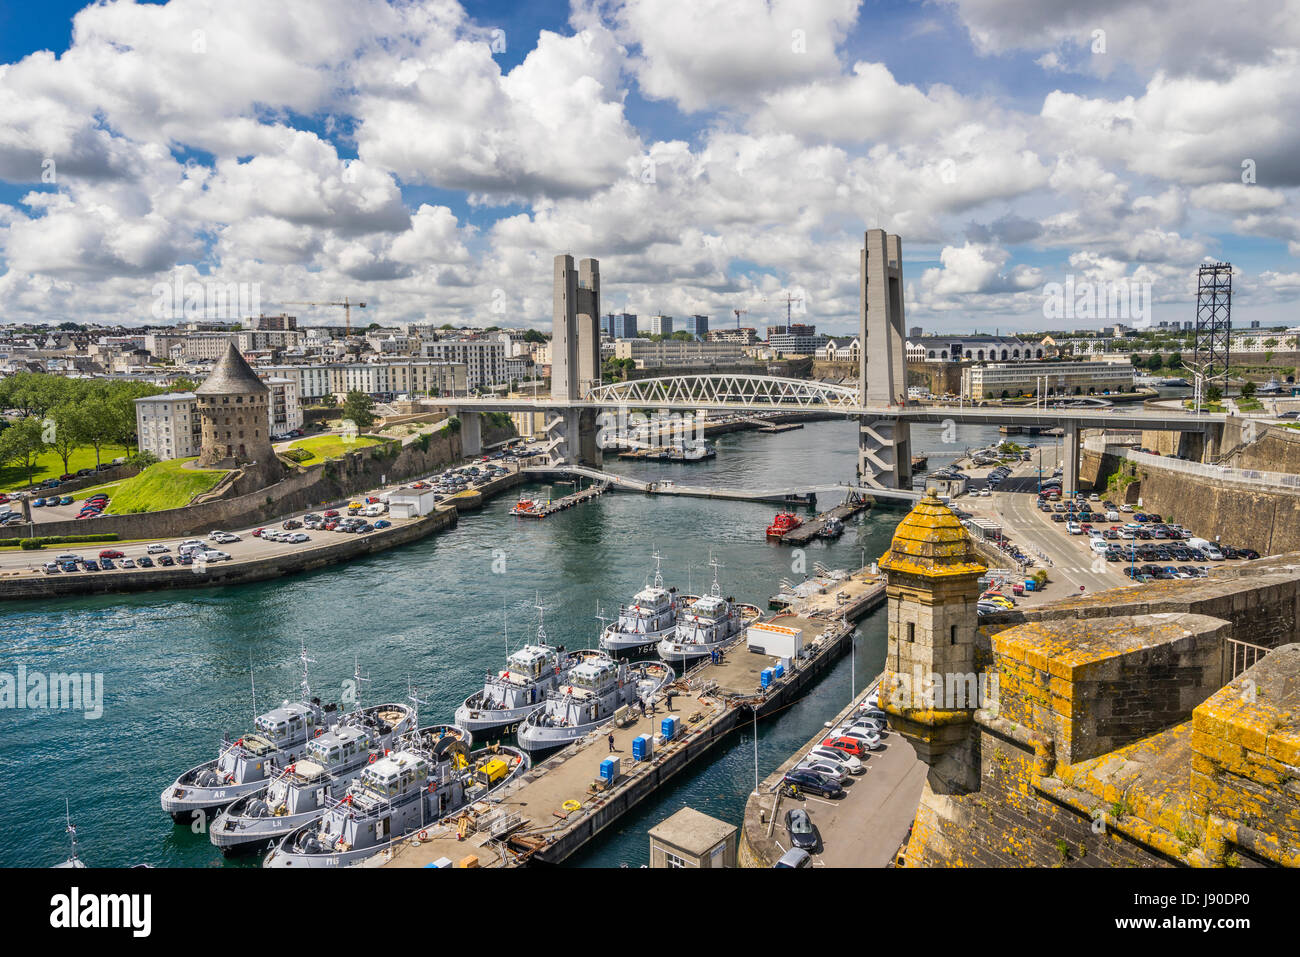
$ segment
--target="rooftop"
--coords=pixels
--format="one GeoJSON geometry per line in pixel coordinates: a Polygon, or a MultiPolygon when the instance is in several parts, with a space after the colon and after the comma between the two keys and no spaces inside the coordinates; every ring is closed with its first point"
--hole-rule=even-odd
{"type": "Polygon", "coordinates": [[[738,830],[736,826],[717,819],[689,807],[684,807],[651,829],[648,836],[698,856],[703,856],[721,841],[725,840],[738,830]]]}
{"type": "Polygon", "coordinates": [[[198,395],[216,395],[262,393],[269,392],[269,387],[260,379],[240,353],[233,339],[221,358],[215,363],[211,372],[205,380],[194,392],[198,395]]]}
{"type": "Polygon", "coordinates": [[[988,569],[979,559],[969,534],[950,507],[939,500],[934,488],[927,488],[926,493],[897,527],[889,549],[878,562],[883,571],[896,571],[931,577],[982,574],[988,569]]]}

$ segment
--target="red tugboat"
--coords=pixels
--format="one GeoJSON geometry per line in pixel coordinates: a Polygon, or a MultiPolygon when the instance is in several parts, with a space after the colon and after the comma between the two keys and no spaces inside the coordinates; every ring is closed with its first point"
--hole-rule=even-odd
{"type": "Polygon", "coordinates": [[[779,539],[785,534],[802,525],[803,520],[793,513],[787,512],[781,512],[776,515],[772,523],[767,529],[767,537],[779,539]]]}

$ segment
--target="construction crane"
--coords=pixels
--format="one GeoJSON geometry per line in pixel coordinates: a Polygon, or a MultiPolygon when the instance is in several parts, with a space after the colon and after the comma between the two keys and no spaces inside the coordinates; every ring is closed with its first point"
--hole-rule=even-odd
{"type": "Polygon", "coordinates": [[[350,311],[353,306],[364,309],[367,304],[363,301],[353,303],[346,295],[342,301],[318,301],[284,302],[280,304],[285,305],[310,306],[342,306],[345,311],[345,337],[351,335],[350,311]]]}
{"type": "Polygon", "coordinates": [[[732,310],[735,315],[737,323],[737,329],[740,329],[741,318],[742,314],[747,314],[748,310],[742,309],[734,309],[732,310]]]}

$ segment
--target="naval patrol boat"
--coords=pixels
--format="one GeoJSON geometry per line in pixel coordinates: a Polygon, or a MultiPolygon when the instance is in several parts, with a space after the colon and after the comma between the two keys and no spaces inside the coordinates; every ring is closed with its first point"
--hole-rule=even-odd
{"type": "Polygon", "coordinates": [[[322,817],[288,833],[267,855],[262,866],[275,868],[296,867],[316,868],[341,867],[357,864],[388,849],[407,836],[416,834],[458,811],[487,798],[526,771],[531,763],[524,751],[504,745],[492,745],[471,753],[465,743],[454,735],[441,734],[439,725],[409,735],[392,752],[368,765],[350,785],[342,799],[329,801],[322,817]]]}
{"type": "Polygon", "coordinates": [[[710,655],[713,651],[723,649],[752,624],[761,619],[762,613],[757,606],[739,603],[721,596],[717,573],[719,565],[711,559],[714,576],[710,594],[700,597],[679,612],[674,633],[660,641],[657,649],[660,657],[669,662],[680,662],[684,670],[692,659],[710,655]]]}
{"type": "Polygon", "coordinates": [[[652,653],[660,640],[674,633],[680,608],[694,600],[694,596],[678,596],[675,589],[665,589],[660,569],[661,557],[656,551],[653,555],[656,565],[653,585],[648,585],[634,595],[630,604],[621,606],[617,620],[603,630],[598,646],[614,658],[652,653]]]}
{"type": "MultiPolygon", "coordinates": [[[[347,787],[364,769],[382,757],[417,725],[413,707],[391,703],[361,709],[344,716],[338,724],[312,738],[306,745],[306,754],[279,772],[265,790],[240,798],[219,812],[208,831],[211,842],[226,854],[257,850],[280,839],[290,831],[323,815],[328,799],[342,797],[347,787]]],[[[467,733],[453,726],[437,726],[443,733],[457,736],[468,745],[472,739],[467,733]]]]}
{"type": "Polygon", "coordinates": [[[566,679],[569,672],[581,659],[581,655],[549,645],[543,626],[544,608],[540,603],[536,643],[526,645],[508,656],[505,669],[487,677],[483,689],[468,697],[455,712],[455,723],[481,739],[488,740],[514,733],[523,719],[530,713],[543,705],[546,693],[566,679]]]}
{"type": "Polygon", "coordinates": [[[520,746],[530,752],[545,752],[561,747],[610,721],[618,709],[642,701],[648,702],[659,689],[676,677],[673,668],[659,662],[643,662],[636,664],[621,662],[603,653],[588,653],[584,660],[570,671],[566,683],[547,693],[545,705],[528,716],[520,726],[516,736],[520,746]]]}
{"type": "Polygon", "coordinates": [[[217,758],[186,771],[161,793],[161,805],[178,824],[192,823],[195,812],[210,814],[238,799],[265,789],[277,768],[282,768],[304,756],[307,743],[330,724],[337,709],[336,704],[322,705],[320,699],[312,696],[307,676],[308,658],[304,647],[300,656],[303,664],[302,701],[285,702],[279,707],[256,717],[253,731],[234,741],[224,740],[217,758]]]}

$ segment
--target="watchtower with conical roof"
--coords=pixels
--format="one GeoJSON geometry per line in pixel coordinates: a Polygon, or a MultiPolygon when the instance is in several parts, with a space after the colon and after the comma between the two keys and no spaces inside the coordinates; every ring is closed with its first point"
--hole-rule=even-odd
{"type": "Polygon", "coordinates": [[[890,716],[890,724],[908,739],[921,758],[931,764],[950,747],[967,738],[974,711],[979,705],[976,653],[977,605],[981,590],[978,579],[988,570],[976,553],[972,539],[951,508],[938,499],[931,488],[896,528],[891,545],[878,564],[887,576],[888,652],[880,689],[880,705],[890,716]]]}
{"type": "Polygon", "coordinates": [[[270,465],[275,459],[269,436],[269,388],[251,368],[232,341],[207,378],[195,391],[201,423],[201,452],[198,464],[202,466],[231,468],[254,462],[270,465]]]}

